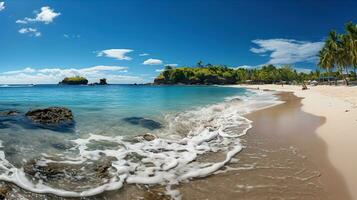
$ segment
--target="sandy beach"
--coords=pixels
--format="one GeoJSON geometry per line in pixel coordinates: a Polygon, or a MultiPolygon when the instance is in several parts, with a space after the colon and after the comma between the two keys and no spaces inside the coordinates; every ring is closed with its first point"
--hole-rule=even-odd
{"type": "MultiPolygon", "coordinates": [[[[253,126],[246,135],[241,138],[244,149],[226,166],[211,176],[192,180],[174,187],[180,191],[183,199],[242,199],[251,200],[274,199],[289,199],[318,200],[352,199],[346,179],[330,160],[328,143],[316,133],[327,122],[327,118],[306,112],[301,109],[303,105],[302,100],[291,92],[285,92],[276,94],[285,103],[251,113],[245,116],[253,121],[253,126]]],[[[118,192],[105,193],[104,197],[134,199],[140,198],[149,199],[170,199],[165,194],[165,188],[160,186],[148,187],[141,187],[129,186],[118,192]]],[[[217,161],[224,159],[224,155],[217,153],[204,158],[217,161]]]]}
{"type": "MultiPolygon", "coordinates": [[[[357,87],[333,86],[308,86],[309,90],[301,90],[301,86],[279,85],[252,85],[248,86],[244,85],[244,87],[256,89],[256,88],[280,91],[288,91],[292,92],[297,96],[303,98],[301,102],[303,111],[317,116],[325,117],[325,122],[316,129],[316,134],[323,140],[326,145],[328,157],[329,160],[338,173],[342,176],[353,199],[357,199],[357,191],[354,189],[357,188],[357,175],[356,171],[357,167],[357,162],[355,157],[357,137],[356,133],[357,127],[357,87]]],[[[318,154],[318,152],[309,152],[314,153],[318,154]]]]}

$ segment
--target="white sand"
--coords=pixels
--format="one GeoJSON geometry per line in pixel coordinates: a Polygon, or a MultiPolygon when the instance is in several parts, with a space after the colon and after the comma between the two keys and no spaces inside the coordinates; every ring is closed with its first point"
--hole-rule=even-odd
{"type": "Polygon", "coordinates": [[[333,165],[343,177],[345,180],[353,199],[357,199],[357,118],[357,87],[335,86],[308,86],[309,90],[305,90],[303,91],[301,86],[279,85],[241,85],[248,88],[253,88],[268,89],[280,91],[292,91],[299,97],[303,97],[302,104],[303,111],[319,116],[323,116],[326,117],[326,123],[321,126],[317,129],[317,134],[326,142],[328,150],[328,157],[333,165]]]}

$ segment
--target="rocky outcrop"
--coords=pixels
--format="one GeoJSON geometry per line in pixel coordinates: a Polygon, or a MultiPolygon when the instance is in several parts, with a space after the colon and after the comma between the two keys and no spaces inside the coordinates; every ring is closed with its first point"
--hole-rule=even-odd
{"type": "Polygon", "coordinates": [[[33,122],[35,123],[47,125],[55,125],[65,123],[72,123],[73,121],[73,116],[72,111],[68,109],[63,107],[48,107],[50,108],[41,109],[37,109],[29,111],[24,115],[33,122]]]}
{"type": "Polygon", "coordinates": [[[162,128],[162,124],[153,120],[149,119],[146,119],[142,117],[128,117],[123,119],[124,121],[134,125],[139,125],[145,128],[152,130],[158,129],[162,128]]]}

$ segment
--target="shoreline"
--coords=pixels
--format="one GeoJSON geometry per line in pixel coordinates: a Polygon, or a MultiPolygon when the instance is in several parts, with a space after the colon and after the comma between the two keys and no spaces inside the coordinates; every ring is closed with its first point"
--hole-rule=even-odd
{"type": "MultiPolygon", "coordinates": [[[[197,178],[173,187],[172,193],[177,189],[183,194],[183,199],[230,199],[234,198],[249,199],[283,198],[314,199],[350,199],[343,179],[327,159],[327,145],[319,138],[315,132],[325,122],[325,118],[303,112],[301,100],[291,93],[276,94],[283,103],[256,110],[243,116],[252,121],[252,127],[245,136],[239,137],[244,147],[228,164],[212,175],[202,178],[197,178]]],[[[128,185],[119,190],[102,193],[92,198],[121,198],[134,199],[140,197],[148,199],[167,199],[163,186],[128,185]]],[[[203,159],[222,160],[220,153],[206,155],[203,159]]]]}
{"type": "Polygon", "coordinates": [[[343,177],[352,199],[357,199],[357,191],[354,189],[357,188],[357,174],[355,171],[357,168],[357,162],[354,158],[357,149],[356,145],[357,137],[356,133],[357,127],[357,87],[337,86],[308,86],[309,90],[302,90],[301,86],[283,85],[241,85],[232,87],[242,87],[250,89],[255,89],[272,90],[284,92],[292,92],[298,97],[303,98],[301,102],[302,106],[301,108],[304,112],[323,117],[327,120],[324,123],[316,129],[316,135],[325,142],[327,150],[327,156],[330,162],[337,171],[343,177]]]}
{"type": "Polygon", "coordinates": [[[214,175],[201,179],[195,179],[178,187],[182,192],[184,199],[275,199],[279,198],[288,199],[342,199],[346,200],[351,199],[343,178],[331,164],[327,157],[327,151],[326,144],[315,133],[318,128],[325,122],[325,118],[310,114],[301,110],[301,99],[290,93],[277,94],[284,103],[274,106],[255,111],[246,115],[248,119],[253,121],[252,127],[242,139],[244,148],[240,153],[236,155],[232,161],[219,172],[214,175]],[[306,119],[310,122],[306,124],[306,119]],[[298,134],[301,132],[305,134],[298,134]]]}

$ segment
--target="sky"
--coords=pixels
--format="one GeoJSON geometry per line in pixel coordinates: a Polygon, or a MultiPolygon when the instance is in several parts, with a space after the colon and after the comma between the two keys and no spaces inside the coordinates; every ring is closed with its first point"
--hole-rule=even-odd
{"type": "Polygon", "coordinates": [[[242,66],[247,68],[258,67],[265,64],[273,64],[279,66],[288,64],[300,71],[316,70],[316,54],[320,50],[329,31],[334,29],[341,33],[346,22],[351,21],[357,22],[357,1],[307,0],[274,1],[264,0],[250,0],[246,1],[224,0],[76,0],[0,0],[0,84],[56,83],[67,76],[81,75],[86,77],[92,82],[104,77],[111,83],[141,83],[152,82],[165,65],[178,66],[193,66],[201,59],[204,63],[223,64],[234,67],[242,66]]]}

